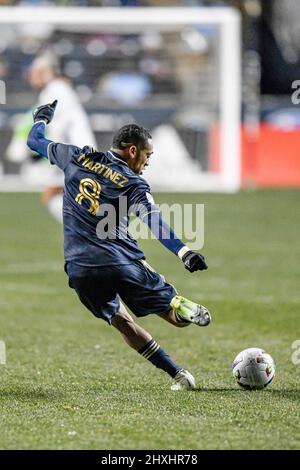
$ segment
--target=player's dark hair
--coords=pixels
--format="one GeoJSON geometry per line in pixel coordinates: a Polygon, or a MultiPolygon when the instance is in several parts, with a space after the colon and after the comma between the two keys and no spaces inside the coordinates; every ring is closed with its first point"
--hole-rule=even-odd
{"type": "Polygon", "coordinates": [[[151,139],[152,137],[148,130],[143,127],[136,124],[130,124],[124,126],[118,130],[113,139],[113,143],[112,144],[114,148],[123,149],[126,147],[126,144],[131,144],[137,146],[138,148],[145,147],[149,138],[151,139]]]}

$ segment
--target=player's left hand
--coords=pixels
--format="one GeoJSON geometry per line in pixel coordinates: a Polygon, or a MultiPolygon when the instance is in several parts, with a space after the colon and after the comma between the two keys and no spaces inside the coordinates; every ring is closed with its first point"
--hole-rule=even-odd
{"type": "Polygon", "coordinates": [[[42,120],[46,122],[46,124],[48,124],[52,121],[57,103],[57,100],[55,100],[51,103],[44,105],[40,106],[33,111],[33,116],[34,122],[36,122],[42,120]]]}
{"type": "Polygon", "coordinates": [[[182,258],[182,260],[184,264],[186,269],[190,272],[194,272],[200,270],[206,270],[208,267],[205,261],[205,260],[204,256],[199,253],[189,250],[182,258]]]}

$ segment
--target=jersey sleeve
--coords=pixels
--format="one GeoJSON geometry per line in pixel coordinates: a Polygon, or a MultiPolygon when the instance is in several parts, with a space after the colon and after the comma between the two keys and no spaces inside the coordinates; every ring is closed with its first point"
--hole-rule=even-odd
{"type": "Polygon", "coordinates": [[[142,220],[150,213],[155,212],[159,212],[159,210],[156,206],[149,185],[145,182],[147,181],[143,181],[135,187],[131,193],[129,199],[129,214],[134,215],[138,217],[142,220]]]}
{"type": "Polygon", "coordinates": [[[51,164],[55,164],[56,165],[63,170],[64,170],[70,161],[72,157],[79,155],[84,149],[71,145],[59,143],[54,142],[45,138],[45,129],[46,125],[45,121],[42,120],[35,123],[34,124],[28,136],[27,144],[30,149],[38,153],[49,160],[51,164]]]}
{"type": "Polygon", "coordinates": [[[178,256],[180,251],[185,245],[169,225],[165,222],[159,209],[155,204],[150,188],[145,181],[145,184],[140,184],[133,192],[131,196],[129,213],[137,216],[145,223],[146,223],[156,238],[169,250],[173,253],[178,256]]]}
{"type": "Polygon", "coordinates": [[[79,156],[82,151],[82,149],[73,145],[51,142],[48,146],[47,150],[48,158],[51,164],[55,164],[56,165],[64,171],[68,164],[74,156],[79,156]]]}

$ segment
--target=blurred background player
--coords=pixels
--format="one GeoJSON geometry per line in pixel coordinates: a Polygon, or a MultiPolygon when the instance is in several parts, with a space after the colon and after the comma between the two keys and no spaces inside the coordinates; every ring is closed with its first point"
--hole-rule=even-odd
{"type": "MultiPolygon", "coordinates": [[[[50,140],[67,143],[73,143],[77,146],[82,147],[86,144],[96,148],[96,141],[89,123],[88,117],[79,99],[70,82],[59,74],[57,59],[49,53],[38,57],[31,64],[28,77],[31,87],[39,92],[38,105],[47,102],[52,101],[57,97],[59,101],[56,114],[56,120],[49,126],[47,134],[50,140]]],[[[22,117],[17,126],[6,152],[7,159],[13,162],[24,162],[22,166],[22,175],[28,180],[44,184],[45,188],[42,195],[42,201],[47,207],[50,213],[57,221],[62,222],[62,208],[64,176],[60,169],[45,164],[44,160],[40,160],[34,164],[29,161],[30,154],[26,144],[27,136],[32,124],[31,110],[22,117]]]]}

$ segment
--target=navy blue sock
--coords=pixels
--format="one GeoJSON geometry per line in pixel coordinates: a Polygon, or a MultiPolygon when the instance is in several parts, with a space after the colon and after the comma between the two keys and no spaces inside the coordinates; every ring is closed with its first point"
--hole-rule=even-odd
{"type": "Polygon", "coordinates": [[[173,379],[178,372],[178,371],[182,369],[180,366],[173,362],[169,355],[159,346],[155,340],[151,339],[149,342],[138,351],[144,358],[149,360],[152,364],[168,373],[173,379]]]}

